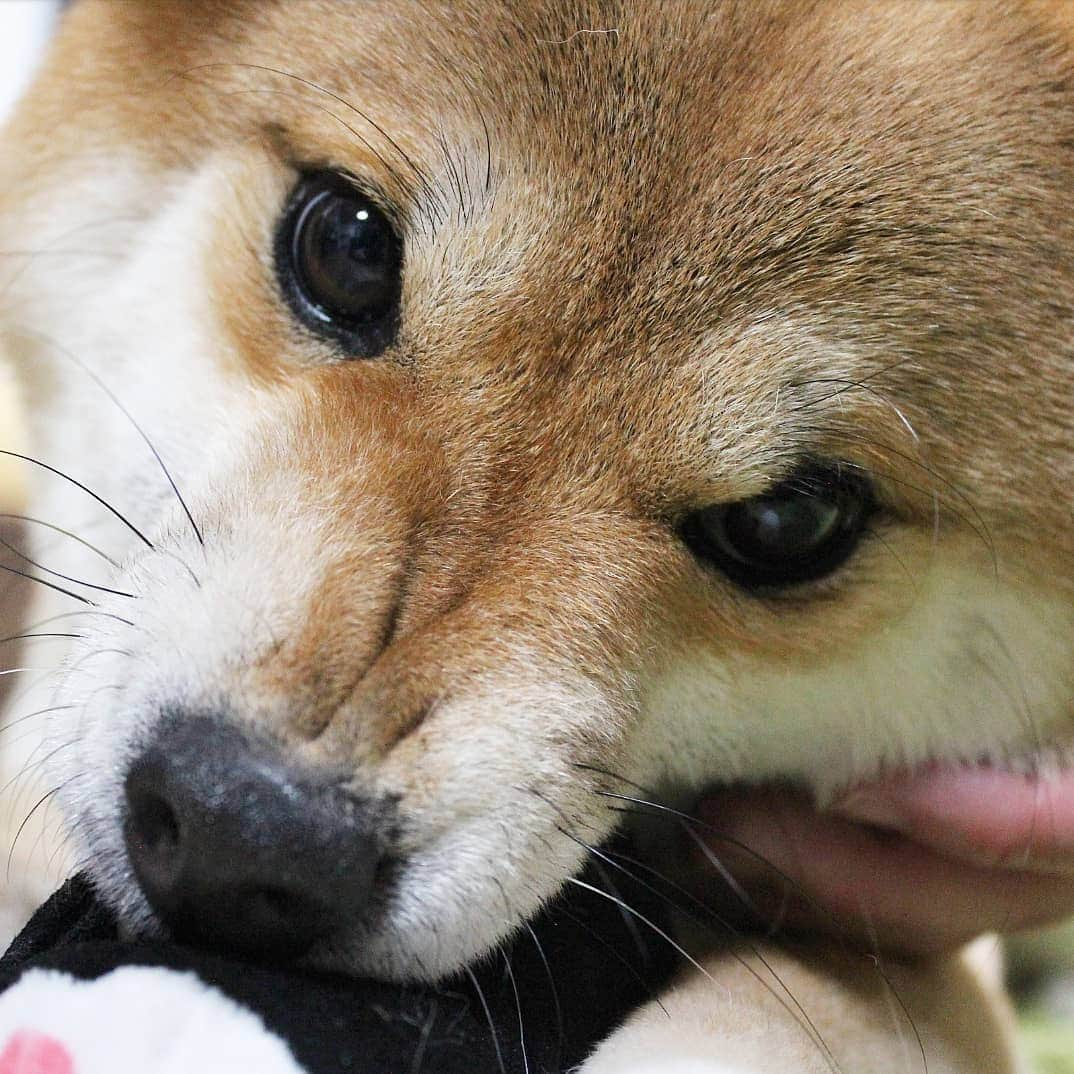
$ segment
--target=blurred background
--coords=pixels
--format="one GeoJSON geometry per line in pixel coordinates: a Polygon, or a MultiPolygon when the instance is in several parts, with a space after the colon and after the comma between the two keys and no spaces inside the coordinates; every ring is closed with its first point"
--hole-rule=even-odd
{"type": "MultiPolygon", "coordinates": [[[[32,75],[35,64],[53,29],[60,5],[57,0],[0,0],[0,123],[4,119],[32,75]]],[[[3,357],[0,342],[0,429],[1,447],[10,448],[19,442],[17,415],[9,371],[3,357]]],[[[19,463],[0,457],[0,503],[9,504],[18,497],[20,477],[19,463]]],[[[0,594],[4,593],[5,586],[0,581],[0,594]]]]}

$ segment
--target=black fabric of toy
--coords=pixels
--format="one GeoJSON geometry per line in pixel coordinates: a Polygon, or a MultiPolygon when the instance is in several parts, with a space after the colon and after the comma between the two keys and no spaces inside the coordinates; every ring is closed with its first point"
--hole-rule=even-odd
{"type": "Polygon", "coordinates": [[[646,884],[608,872],[584,875],[583,882],[597,891],[573,884],[497,954],[438,987],[403,986],[261,966],[163,942],[120,942],[113,917],[81,876],[69,881],[37,913],[0,962],[0,989],[6,989],[31,968],[56,969],[80,979],[95,979],[123,965],[160,966],[193,973],[254,1013],[289,1045],[297,1061],[312,1074],[375,1074],[411,1070],[431,1074],[561,1074],[574,1066],[636,1006],[654,997],[677,963],[674,949],[655,930],[668,928],[661,901],[646,884]]]}

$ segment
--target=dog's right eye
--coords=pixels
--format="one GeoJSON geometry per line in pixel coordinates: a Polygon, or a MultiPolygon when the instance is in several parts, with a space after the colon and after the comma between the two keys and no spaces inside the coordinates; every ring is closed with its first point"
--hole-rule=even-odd
{"type": "Polygon", "coordinates": [[[347,178],[335,173],[320,173],[304,178],[295,190],[280,225],[276,246],[277,271],[284,294],[298,319],[316,333],[336,341],[349,357],[372,358],[390,346],[397,330],[402,284],[402,243],[385,213],[347,178]]]}

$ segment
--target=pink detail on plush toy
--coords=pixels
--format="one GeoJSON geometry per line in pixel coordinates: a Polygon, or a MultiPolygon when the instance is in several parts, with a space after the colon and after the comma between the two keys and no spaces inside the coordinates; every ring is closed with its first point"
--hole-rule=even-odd
{"type": "Polygon", "coordinates": [[[12,1035],[0,1056],[0,1074],[75,1074],[75,1068],[69,1053],[62,1043],[51,1037],[30,1030],[21,1030],[12,1035]]]}

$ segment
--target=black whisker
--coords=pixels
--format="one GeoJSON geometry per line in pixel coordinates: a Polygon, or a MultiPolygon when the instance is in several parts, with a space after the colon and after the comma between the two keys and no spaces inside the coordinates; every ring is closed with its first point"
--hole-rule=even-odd
{"type": "Polygon", "coordinates": [[[40,797],[37,802],[33,805],[19,826],[10,846],[7,861],[5,880],[8,885],[11,880],[11,868],[15,851],[18,841],[29,822],[40,807],[57,793],[57,788],[53,788],[40,797]]]}
{"type": "Polygon", "coordinates": [[[556,826],[560,833],[570,838],[590,853],[596,873],[606,889],[617,900],[617,907],[625,928],[636,948],[642,963],[650,962],[650,956],[643,937],[635,919],[626,910],[626,901],[601,864],[603,856],[588,844],[556,826]]]}
{"type": "MultiPolygon", "coordinates": [[[[695,816],[679,809],[645,798],[641,798],[599,788],[592,791],[596,795],[643,808],[639,810],[622,810],[633,815],[649,816],[661,814],[677,819],[691,828],[701,829],[721,841],[745,854],[770,871],[799,895],[814,910],[825,917],[827,921],[842,937],[845,933],[837,919],[812,899],[790,875],[746,844],[695,816]]],[[[652,794],[651,790],[617,773],[588,764],[578,763],[574,767],[599,774],[635,788],[648,796],[652,794]]],[[[751,903],[747,900],[746,907],[752,909],[751,903]]]]}
{"type": "Polygon", "coordinates": [[[37,717],[58,711],[69,710],[75,708],[77,704],[64,704],[43,708],[19,717],[18,718],[0,725],[0,734],[17,726],[33,718],[37,717]]]}
{"type": "MultiPolygon", "coordinates": [[[[72,849],[66,839],[60,838],[46,860],[46,868],[50,870],[54,867],[57,858],[63,851],[72,849]]],[[[83,770],[73,774],[58,790],[62,790],[86,777],[87,772],[83,770]]],[[[84,871],[89,863],[84,863],[78,867],[66,869],[62,875],[66,876],[72,876],[79,872],[84,871]]],[[[66,826],[66,818],[61,818],[59,824],[66,826]]]]}
{"type": "Polygon", "coordinates": [[[90,368],[73,353],[53,339],[39,333],[20,330],[25,334],[33,335],[78,367],[102,391],[124,416],[146,445],[152,454],[182,509],[200,545],[204,547],[203,535],[194,518],[172,475],[156,447],[141,426],[111,388],[90,368]]]}
{"type": "MultiPolygon", "coordinates": [[[[9,851],[6,869],[6,882],[10,885],[12,863],[17,844],[26,826],[39,808],[63,790],[77,779],[81,777],[82,773],[77,773],[63,782],[47,791],[31,808],[21,823],[12,841],[9,851]]],[[[37,845],[36,840],[30,852],[32,854],[37,845]]],[[[43,834],[44,828],[38,838],[43,834]]]]}
{"type": "MultiPolygon", "coordinates": [[[[238,96],[271,95],[297,101],[331,118],[343,128],[378,161],[402,192],[409,197],[413,197],[413,188],[411,184],[364,135],[331,109],[296,93],[285,90],[260,87],[226,91],[226,96],[238,96]]],[[[184,78],[199,68],[193,68],[183,74],[184,78]]],[[[234,66],[229,64],[211,64],[203,66],[234,66]]]]}
{"type": "Polygon", "coordinates": [[[873,965],[887,992],[895,1002],[909,1025],[915,1040],[917,1050],[920,1057],[923,1074],[929,1074],[929,1063],[924,1041],[916,1021],[899,991],[884,968],[879,953],[872,955],[865,955],[873,965]]]}
{"type": "Polygon", "coordinates": [[[91,616],[112,619],[132,628],[136,625],[131,621],[114,613],[93,609],[67,612],[47,617],[38,621],[27,628],[29,630],[36,630],[42,627],[71,618],[85,616],[91,616]]]}
{"type": "MultiPolygon", "coordinates": [[[[25,729],[19,734],[7,740],[4,744],[5,749],[12,749],[28,739],[35,741],[39,744],[30,755],[31,759],[36,754],[37,750],[45,741],[39,728],[35,727],[25,729]]],[[[21,797],[22,791],[19,791],[19,796],[21,797]]],[[[14,779],[11,786],[14,787],[14,779]]]]}
{"type": "Polygon", "coordinates": [[[462,177],[444,132],[441,128],[437,133],[435,140],[445,167],[448,182],[455,194],[457,206],[461,215],[465,217],[467,210],[466,196],[462,177]]]}
{"type": "Polygon", "coordinates": [[[0,638],[0,645],[23,640],[48,639],[82,639],[84,635],[72,633],[29,632],[0,638]]]}
{"type": "MultiPolygon", "coordinates": [[[[33,750],[20,770],[0,788],[0,799],[5,798],[12,789],[14,785],[44,765],[50,760],[64,750],[76,744],[76,739],[69,739],[52,750],[37,761],[32,760],[44,742],[40,743],[38,747],[33,750]]],[[[25,792],[25,787],[18,795],[20,799],[25,792]]]]}
{"type": "Polygon", "coordinates": [[[748,894],[719,857],[700,837],[687,822],[680,818],[676,818],[682,829],[702,853],[728,887],[745,907],[757,916],[760,916],[756,906],[748,894]]]}
{"type": "Polygon", "coordinates": [[[916,592],[918,588],[918,583],[908,565],[891,544],[874,528],[870,534],[871,539],[876,540],[892,557],[898,565],[905,577],[910,589],[916,592]]]}
{"type": "Polygon", "coordinates": [[[492,145],[489,127],[483,111],[484,110],[478,109],[478,116],[482,126],[485,141],[486,153],[486,171],[484,188],[487,195],[491,190],[493,166],[492,155],[492,145]]]}
{"type": "MultiPolygon", "coordinates": [[[[858,380],[849,380],[841,378],[822,377],[790,382],[790,387],[797,388],[804,388],[816,384],[839,384],[847,386],[845,390],[850,390],[855,387],[867,387],[872,388],[871,382],[878,379],[886,374],[907,364],[914,359],[906,357],[901,357],[879,367],[858,380]]],[[[828,397],[812,401],[805,406],[817,405],[824,402],[828,397]]]]}
{"type": "Polygon", "coordinates": [[[5,539],[0,538],[0,547],[5,548],[25,562],[53,577],[100,592],[130,599],[138,599],[135,594],[98,584],[88,582],[49,568],[24,553],[5,539]]]}
{"type": "MultiPolygon", "coordinates": [[[[960,515],[985,544],[992,558],[994,573],[998,574],[998,557],[991,531],[977,506],[968,494],[952,481],[946,478],[934,468],[904,452],[884,444],[862,437],[858,437],[851,440],[865,446],[881,450],[904,461],[926,473],[966,506],[976,521],[976,525],[960,515]]],[[[845,465],[861,470],[869,470],[859,464],[845,463],[845,465]]],[[[897,483],[899,479],[889,474],[880,474],[897,483]]],[[[915,488],[907,482],[901,481],[906,487],[915,488]]]]}
{"type": "Polygon", "coordinates": [[[419,167],[412,158],[392,136],[378,123],[351,102],[323,86],[290,72],[269,66],[244,63],[243,67],[260,70],[293,80],[317,92],[324,94],[356,115],[376,131],[399,156],[416,178],[428,197],[435,202],[438,198],[437,192],[426,172],[419,167]]]}
{"type": "Polygon", "coordinates": [[[670,806],[610,791],[594,790],[597,795],[633,804],[645,808],[640,810],[622,810],[633,815],[650,816],[655,812],[678,818],[690,825],[704,830],[710,835],[744,853],[762,865],[796,892],[814,910],[826,918],[829,924],[843,936],[844,931],[835,917],[813,900],[790,875],[746,844],[696,817],[670,806]]]}
{"type": "Polygon", "coordinates": [[[21,453],[6,449],[0,449],[0,455],[22,460],[47,471],[72,484],[84,492],[101,505],[115,517],[149,549],[154,550],[155,546],[134,524],[113,506],[83,483],[60,470],[42,461],[21,453]]]}
{"type": "Polygon", "coordinates": [[[62,674],[65,679],[77,672],[84,674],[90,673],[82,671],[83,665],[91,660],[100,656],[111,655],[117,655],[136,660],[134,653],[126,649],[103,647],[91,651],[83,655],[73,662],[62,668],[62,674]]]}
{"type": "Polygon", "coordinates": [[[79,543],[105,560],[116,570],[120,570],[120,564],[96,546],[71,531],[37,518],[20,514],[8,513],[0,513],[0,519],[4,519],[33,524],[46,528],[71,539],[79,543]]]}
{"type": "Polygon", "coordinates": [[[802,404],[794,409],[801,411],[808,410],[838,398],[851,391],[862,391],[878,400],[893,412],[907,431],[915,443],[919,443],[920,439],[913,425],[896,403],[868,382],[904,364],[908,359],[899,359],[858,380],[846,378],[812,378],[806,381],[792,383],[791,387],[800,389],[817,384],[827,384],[840,385],[837,389],[829,394],[802,404]]]}
{"type": "MultiPolygon", "coordinates": [[[[218,62],[192,66],[180,73],[182,78],[196,72],[218,68],[240,68],[259,71],[285,78],[325,96],[354,114],[380,135],[395,152],[415,177],[431,207],[439,205],[441,198],[427,174],[383,127],[351,102],[329,89],[299,75],[267,65],[241,62],[218,62]]],[[[404,190],[409,190],[410,184],[397,175],[395,170],[365,137],[339,117],[334,117],[381,161],[404,190]]],[[[322,107],[329,115],[335,115],[322,107]]]]}
{"type": "Polygon", "coordinates": [[[91,607],[97,607],[96,603],[85,597],[65,588],[29,573],[0,563],[0,569],[9,573],[26,579],[70,597],[91,607]]]}

